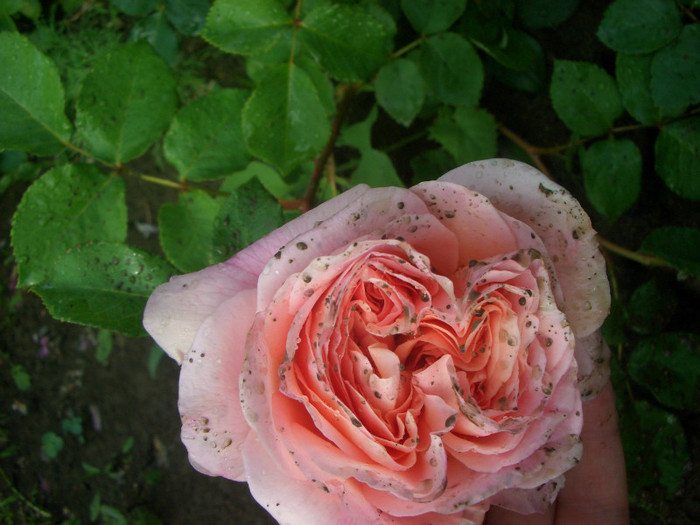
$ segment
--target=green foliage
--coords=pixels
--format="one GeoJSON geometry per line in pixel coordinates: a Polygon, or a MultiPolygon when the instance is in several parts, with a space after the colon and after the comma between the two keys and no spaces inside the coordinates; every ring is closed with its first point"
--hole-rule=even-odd
{"type": "Polygon", "coordinates": [[[449,152],[455,160],[457,165],[481,159],[490,158],[496,154],[497,133],[495,120],[485,109],[460,107],[453,112],[443,112],[429,129],[429,136],[449,152]]]}
{"type": "Polygon", "coordinates": [[[46,456],[50,459],[55,459],[63,448],[64,446],[64,441],[62,437],[57,434],[53,432],[48,432],[42,435],[41,440],[42,449],[46,456]]]}
{"type": "Polygon", "coordinates": [[[409,126],[418,114],[425,98],[425,88],[418,67],[414,62],[404,59],[400,59],[387,64],[380,69],[376,77],[375,84],[376,95],[378,104],[393,118],[402,125],[409,126]]]}
{"type": "Polygon", "coordinates": [[[700,229],[673,227],[664,227],[653,230],[643,241],[640,252],[657,256],[684,274],[698,278],[700,274],[700,229]]]}
{"type": "Polygon", "coordinates": [[[671,190],[683,197],[695,200],[700,200],[700,144],[700,117],[691,118],[671,123],[662,129],[655,144],[656,164],[656,170],[671,190]]]}
{"type": "Polygon", "coordinates": [[[104,56],[96,62],[92,71],[85,79],[76,105],[76,127],[86,147],[96,158],[111,164],[120,165],[141,155],[155,142],[167,127],[176,109],[175,84],[169,68],[147,43],[136,41],[104,56]]]}
{"type": "Polygon", "coordinates": [[[585,135],[600,135],[610,128],[623,111],[621,100],[614,81],[605,71],[596,65],[588,63],[562,60],[555,60],[550,92],[552,104],[557,114],[570,130],[585,135]]]}
{"type": "Polygon", "coordinates": [[[402,9],[411,25],[417,33],[426,35],[441,32],[446,30],[460,18],[466,7],[466,0],[402,0],[401,5],[402,9]]]}
{"type": "Polygon", "coordinates": [[[584,179],[586,194],[595,208],[613,222],[636,201],[640,191],[642,174],[642,157],[638,148],[631,140],[617,140],[611,139],[597,142],[581,152],[581,163],[584,179]]]}
{"type": "Polygon", "coordinates": [[[16,364],[12,365],[10,370],[12,378],[18,390],[23,391],[29,390],[31,387],[31,377],[22,364],[16,364]]]}
{"type": "Polygon", "coordinates": [[[55,65],[35,48],[26,37],[14,33],[0,32],[0,112],[4,116],[0,120],[0,149],[17,149],[27,151],[40,155],[49,155],[59,152],[70,137],[72,129],[64,113],[64,91],[55,65]]]}
{"type": "Polygon", "coordinates": [[[684,110],[689,104],[696,104],[700,102],[700,52],[700,24],[692,24],[684,27],[677,41],[665,48],[655,55],[651,66],[652,80],[652,95],[656,104],[662,107],[682,106],[684,110]]]}

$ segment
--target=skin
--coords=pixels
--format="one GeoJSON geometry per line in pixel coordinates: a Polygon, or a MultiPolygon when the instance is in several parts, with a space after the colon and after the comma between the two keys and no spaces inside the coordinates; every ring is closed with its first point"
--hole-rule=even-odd
{"type": "Polygon", "coordinates": [[[545,513],[525,516],[494,506],[487,514],[485,525],[589,525],[594,523],[598,525],[629,525],[629,519],[625,467],[612,386],[609,382],[598,397],[583,404],[584,424],[581,436],[584,444],[584,452],[581,462],[566,475],[566,483],[553,506],[545,513]]]}

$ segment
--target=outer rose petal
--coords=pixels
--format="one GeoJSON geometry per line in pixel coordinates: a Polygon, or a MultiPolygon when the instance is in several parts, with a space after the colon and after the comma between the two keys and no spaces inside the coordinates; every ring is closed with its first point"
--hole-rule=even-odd
{"type": "Polygon", "coordinates": [[[293,220],[238,253],[226,262],[205,268],[201,271],[174,277],[167,283],[160,285],[149,298],[144,314],[144,327],[169,356],[181,364],[184,355],[190,347],[201,324],[222,302],[242,290],[256,288],[259,276],[267,262],[280,247],[299,234],[312,228],[318,222],[329,218],[365,193],[369,187],[365,185],[359,185],[293,220]]]}
{"type": "Polygon", "coordinates": [[[209,475],[216,475],[239,481],[246,480],[241,455],[241,448],[250,430],[240,410],[238,377],[243,363],[246,336],[254,316],[255,290],[246,290],[226,301],[203,323],[182,365],[179,388],[179,409],[182,421],[181,437],[188,450],[190,462],[198,470],[209,475]]]}
{"type": "Polygon", "coordinates": [[[605,270],[605,263],[599,249],[589,217],[568,191],[548,179],[540,172],[527,164],[505,159],[493,159],[466,164],[445,174],[438,180],[458,183],[487,196],[499,210],[526,223],[542,238],[555,267],[565,302],[561,306],[577,338],[576,358],[582,371],[586,371],[587,375],[579,377],[582,392],[586,397],[597,394],[607,381],[607,367],[600,365],[607,358],[607,348],[598,337],[584,339],[598,330],[608,313],[610,305],[610,293],[605,270]]]}

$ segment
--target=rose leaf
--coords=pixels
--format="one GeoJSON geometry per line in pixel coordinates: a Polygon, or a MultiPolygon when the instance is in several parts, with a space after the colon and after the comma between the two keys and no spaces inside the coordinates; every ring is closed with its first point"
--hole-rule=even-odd
{"type": "Polygon", "coordinates": [[[667,118],[678,116],[683,112],[684,106],[678,104],[677,100],[672,101],[672,105],[667,107],[658,106],[654,101],[651,91],[651,67],[653,55],[630,55],[619,53],[616,57],[616,66],[615,73],[623,104],[625,108],[635,119],[644,124],[652,124],[667,118]]]}
{"type": "Polygon", "coordinates": [[[282,199],[288,196],[292,187],[283,180],[278,171],[268,165],[257,161],[253,161],[243,170],[234,173],[226,177],[219,188],[219,192],[230,193],[236,190],[255,177],[271,195],[278,199],[282,199]]]}
{"type": "Polygon", "coordinates": [[[128,15],[142,17],[155,10],[159,2],[158,0],[110,0],[113,5],[119,10],[128,15]]]}
{"type": "Polygon", "coordinates": [[[168,22],[162,12],[157,12],[140,20],[134,24],[129,37],[129,41],[144,39],[150,44],[167,64],[172,67],[177,59],[178,51],[178,45],[177,36],[174,30],[168,22]]]}
{"type": "Polygon", "coordinates": [[[636,288],[630,298],[628,306],[628,324],[631,329],[641,334],[654,334],[660,332],[673,319],[678,303],[678,298],[670,286],[662,286],[655,280],[649,280],[636,288]],[[658,305],[663,305],[662,309],[658,305]]]}
{"type": "Polygon", "coordinates": [[[587,136],[601,134],[605,132],[623,112],[623,108],[615,82],[605,71],[598,66],[591,63],[562,60],[555,60],[553,73],[550,89],[552,104],[558,116],[570,130],[587,136]]]}
{"type": "Polygon", "coordinates": [[[631,140],[617,140],[612,139],[595,142],[591,147],[582,151],[581,158],[586,194],[595,208],[612,222],[616,221],[620,215],[636,202],[641,188],[642,166],[642,157],[638,148],[631,140]]]}
{"type": "Polygon", "coordinates": [[[84,79],[76,107],[76,126],[87,149],[98,158],[109,163],[119,165],[140,156],[156,141],[169,125],[177,106],[175,83],[171,70],[147,42],[137,41],[116,49],[97,60],[89,74],[84,79]]]}
{"type": "Polygon", "coordinates": [[[281,226],[284,222],[281,207],[276,199],[269,194],[258,180],[253,179],[232,193],[222,205],[214,221],[213,232],[213,255],[216,262],[220,262],[226,260],[239,251],[281,226]]]}
{"type": "Polygon", "coordinates": [[[641,340],[630,356],[628,363],[628,369],[632,379],[649,390],[659,402],[670,408],[681,410],[696,410],[700,402],[700,339],[692,334],[664,333],[641,340]]]}
{"type": "Polygon", "coordinates": [[[72,131],[72,127],[64,112],[64,91],[56,65],[38,50],[26,37],[10,32],[1,32],[0,37],[0,116],[0,150],[11,149],[27,151],[40,155],[52,155],[61,151],[70,138],[72,131]]]}
{"type": "Polygon", "coordinates": [[[405,59],[401,59],[389,63],[380,69],[375,80],[375,87],[377,103],[395,120],[408,128],[421,109],[425,96],[425,90],[419,70],[414,62],[405,59]]]}
{"type": "Polygon", "coordinates": [[[652,95],[656,104],[663,107],[671,107],[680,105],[684,108],[690,105],[700,103],[700,24],[693,24],[684,27],[679,39],[674,43],[658,52],[654,57],[651,66],[652,79],[651,84],[652,95]]]}
{"type": "Polygon", "coordinates": [[[678,10],[673,0],[616,0],[606,10],[597,33],[598,38],[607,46],[616,51],[631,54],[641,54],[650,53],[663,47],[675,39],[681,30],[681,22],[678,10]]]}
{"type": "Polygon", "coordinates": [[[54,168],[33,183],[25,193],[13,218],[12,233],[12,243],[18,267],[18,286],[31,286],[47,280],[56,260],[76,244],[99,240],[115,242],[123,242],[126,238],[127,213],[125,202],[125,186],[122,179],[102,174],[95,166],[79,165],[68,165],[54,168]]]}
{"type": "Polygon", "coordinates": [[[47,279],[32,288],[43,300],[52,316],[58,320],[84,324],[119,332],[129,336],[145,335],[142,325],[143,310],[148,298],[156,286],[166,281],[173,269],[167,262],[158,256],[131,247],[124,244],[99,242],[79,245],[69,250],[56,260],[47,279]]]}
{"type": "Polygon", "coordinates": [[[517,8],[517,16],[527,28],[534,29],[540,29],[548,27],[553,27],[567,20],[576,10],[578,6],[579,0],[560,0],[556,1],[546,0],[517,0],[516,4],[517,8]]]}
{"type": "Polygon", "coordinates": [[[201,33],[202,37],[214,46],[226,52],[245,55],[259,55],[271,49],[285,31],[291,32],[292,20],[278,0],[217,0],[211,8],[201,33]]]}
{"type": "Polygon", "coordinates": [[[158,219],[160,242],[166,256],[173,265],[183,272],[193,272],[218,262],[214,257],[213,250],[213,235],[212,226],[220,208],[220,203],[202,190],[195,190],[181,193],[176,203],[165,203],[160,207],[158,219]]]}
{"type": "Polygon", "coordinates": [[[478,55],[470,43],[461,36],[454,33],[442,33],[428,38],[425,43],[421,46],[419,64],[421,74],[428,90],[441,101],[450,104],[468,106],[473,106],[478,103],[483,85],[484,79],[483,65],[478,55]]]}
{"type": "Polygon", "coordinates": [[[179,31],[184,34],[191,36],[197,34],[204,25],[207,14],[210,10],[211,4],[210,0],[165,0],[165,15],[170,23],[179,31]]]}
{"type": "Polygon", "coordinates": [[[653,230],[642,242],[639,252],[653,255],[659,257],[684,274],[695,277],[700,277],[700,229],[679,227],[664,227],[653,230]]]}
{"type": "Polygon", "coordinates": [[[241,124],[241,113],[247,92],[240,90],[222,89],[197,98],[181,109],[174,118],[164,140],[164,153],[167,160],[177,168],[180,179],[197,180],[216,179],[234,171],[242,169],[248,164],[250,157],[244,142],[241,124]]]}
{"type": "Polygon", "coordinates": [[[254,155],[280,169],[281,173],[287,173],[296,166],[320,153],[330,134],[330,126],[323,106],[312,80],[303,69],[293,64],[280,64],[270,68],[244,106],[242,114],[243,134],[249,150],[254,155]]]}
{"type": "Polygon", "coordinates": [[[700,200],[700,116],[687,119],[680,120],[665,126],[661,129],[655,144],[655,167],[657,172],[672,191],[680,196],[694,200],[700,200]]]}
{"type": "Polygon", "coordinates": [[[485,109],[477,108],[458,107],[453,115],[444,111],[429,129],[429,137],[442,145],[454,158],[459,164],[492,157],[496,154],[497,131],[495,120],[485,109]]]}
{"type": "Polygon", "coordinates": [[[453,23],[457,21],[464,11],[466,6],[466,0],[401,0],[401,7],[408,20],[417,33],[425,35],[442,32],[448,29],[453,23]]]}
{"type": "Polygon", "coordinates": [[[299,34],[300,40],[308,45],[320,63],[330,76],[342,82],[353,82],[367,79],[378,70],[387,58],[386,47],[387,35],[383,25],[372,15],[359,7],[343,5],[320,6],[311,11],[301,24],[299,34]]]}

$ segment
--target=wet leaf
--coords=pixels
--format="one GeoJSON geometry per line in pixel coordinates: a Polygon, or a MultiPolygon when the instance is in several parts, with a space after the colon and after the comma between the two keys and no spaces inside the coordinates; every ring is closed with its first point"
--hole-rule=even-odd
{"type": "Polygon", "coordinates": [[[468,106],[473,106],[478,103],[483,85],[484,77],[483,66],[478,55],[472,46],[461,36],[454,33],[442,33],[428,38],[421,48],[419,63],[420,70],[424,81],[429,90],[441,101],[450,104],[468,106]]]}
{"type": "Polygon", "coordinates": [[[69,249],[78,244],[93,240],[121,242],[126,239],[126,212],[124,183],[121,179],[102,174],[95,166],[77,165],[69,165],[51,169],[29,187],[23,196],[13,219],[12,234],[12,243],[18,267],[19,286],[31,286],[46,280],[55,261],[69,249]]]}
{"type": "Polygon", "coordinates": [[[624,212],[636,202],[641,188],[642,166],[642,158],[638,147],[630,139],[618,140],[610,139],[599,141],[581,152],[581,162],[584,178],[584,182],[587,196],[595,208],[612,222],[616,221],[624,212]]]}
{"type": "Polygon", "coordinates": [[[429,137],[439,143],[454,157],[455,161],[459,164],[492,157],[496,155],[497,130],[495,120],[485,109],[476,108],[458,107],[453,114],[447,112],[440,116],[429,129],[429,137]]]}
{"type": "Polygon", "coordinates": [[[281,172],[286,173],[304,161],[313,157],[319,153],[325,144],[330,134],[330,126],[322,103],[312,81],[304,70],[294,64],[280,64],[269,69],[245,105],[242,114],[243,134],[249,150],[255,156],[279,168],[281,172]]]}
{"type": "Polygon", "coordinates": [[[53,62],[37,50],[27,38],[16,33],[0,32],[0,121],[0,149],[11,149],[27,151],[40,155],[51,155],[61,151],[70,139],[72,128],[64,113],[64,91],[57,68],[53,62]]]}
{"type": "Polygon", "coordinates": [[[241,90],[221,89],[198,98],[182,108],[174,118],[164,140],[164,153],[167,160],[176,167],[181,180],[196,180],[217,179],[246,166],[250,159],[243,137],[241,122],[241,114],[247,93],[241,90]]]}
{"type": "Polygon", "coordinates": [[[52,265],[51,275],[32,289],[41,297],[52,316],[58,320],[84,324],[119,332],[129,336],[146,335],[142,325],[143,310],[148,298],[156,286],[167,280],[173,270],[161,257],[122,244],[110,243],[90,243],[75,247],[64,254],[52,265]]]}
{"type": "Polygon", "coordinates": [[[623,107],[614,81],[605,71],[595,64],[563,60],[555,60],[554,69],[550,90],[552,104],[559,117],[570,130],[585,135],[597,135],[605,132],[623,112],[623,107]]]}
{"type": "Polygon", "coordinates": [[[671,190],[682,197],[694,200],[700,200],[700,116],[674,122],[663,127],[658,135],[655,145],[655,167],[657,172],[671,190]]]}
{"type": "Polygon", "coordinates": [[[275,198],[271,196],[257,180],[252,180],[231,194],[222,205],[214,223],[213,238],[214,256],[217,261],[222,261],[226,260],[236,253],[269,233],[284,224],[281,207],[275,198]]]}
{"type": "Polygon", "coordinates": [[[160,242],[167,259],[176,267],[184,273],[197,271],[216,262],[213,252],[213,225],[220,208],[220,203],[202,190],[194,190],[180,193],[177,202],[163,204],[160,209],[158,218],[160,242]]]}
{"type": "Polygon", "coordinates": [[[446,30],[459,19],[466,7],[466,0],[401,0],[401,7],[408,20],[417,33],[425,35],[438,33],[446,30]]]}
{"type": "Polygon", "coordinates": [[[331,5],[314,9],[303,21],[299,33],[300,40],[310,46],[314,55],[331,77],[342,82],[353,82],[367,79],[378,70],[387,58],[385,42],[387,37],[384,27],[376,18],[359,7],[342,5],[331,5]]]}
{"type": "Polygon", "coordinates": [[[291,31],[292,18],[286,13],[281,3],[276,0],[217,0],[208,15],[202,33],[202,37],[216,47],[226,52],[247,55],[258,55],[272,48],[281,36],[282,31],[286,28],[291,31]]]}
{"type": "Polygon", "coordinates": [[[606,45],[615,51],[631,54],[644,54],[658,50],[674,40],[678,35],[681,29],[680,15],[676,6],[674,0],[615,0],[606,10],[598,30],[597,36],[606,45]]]}
{"type": "Polygon", "coordinates": [[[654,255],[664,260],[684,274],[700,278],[700,229],[677,227],[664,227],[653,230],[642,242],[639,252],[654,255]]]}
{"type": "Polygon", "coordinates": [[[177,57],[178,51],[178,45],[177,36],[162,12],[158,12],[136,22],[133,27],[129,37],[130,41],[144,39],[155,49],[158,54],[169,66],[173,66],[177,57]]]}
{"type": "Polygon", "coordinates": [[[170,69],[148,44],[141,40],[126,45],[104,55],[96,61],[90,73],[85,77],[76,107],[76,126],[87,149],[98,158],[111,164],[119,165],[143,154],[160,136],[168,126],[176,110],[177,100],[174,80],[170,69]]]}
{"type": "Polygon", "coordinates": [[[210,10],[211,4],[211,0],[165,0],[165,8],[164,12],[167,19],[177,30],[186,35],[196,35],[204,25],[207,14],[210,10]]]}
{"type": "Polygon", "coordinates": [[[651,85],[653,99],[658,106],[665,107],[686,107],[690,105],[700,103],[700,23],[684,26],[680,36],[676,42],[658,52],[653,59],[651,67],[652,80],[651,85]]]}
{"type": "Polygon", "coordinates": [[[378,104],[395,120],[405,126],[409,126],[420,111],[425,97],[424,85],[417,66],[413,61],[401,59],[389,63],[381,68],[375,80],[375,89],[378,104]]]}

